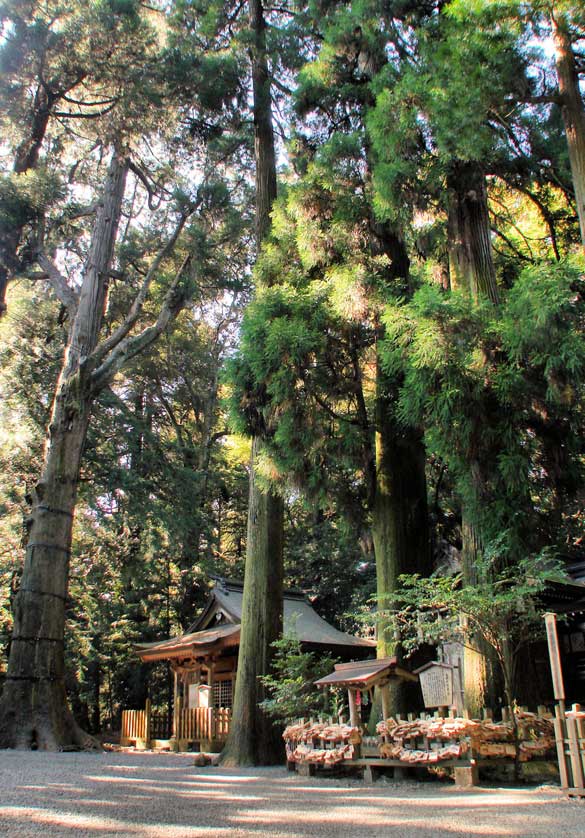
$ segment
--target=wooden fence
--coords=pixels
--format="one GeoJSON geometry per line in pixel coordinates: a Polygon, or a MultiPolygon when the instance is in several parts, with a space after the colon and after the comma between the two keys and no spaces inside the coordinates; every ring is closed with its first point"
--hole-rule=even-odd
{"type": "Polygon", "coordinates": [[[147,701],[145,710],[122,710],[121,737],[120,741],[122,745],[136,744],[139,740],[146,748],[154,740],[167,740],[172,737],[181,742],[192,742],[204,740],[226,740],[229,731],[231,718],[231,710],[227,708],[199,708],[183,709],[179,703],[174,719],[170,718],[165,714],[151,711],[150,702],[147,701]]]}
{"type": "Polygon", "coordinates": [[[193,741],[202,739],[213,740],[221,740],[226,738],[229,730],[231,715],[231,710],[224,708],[193,708],[185,710],[181,708],[176,719],[176,731],[175,735],[177,739],[193,741]]]}
{"type": "Polygon", "coordinates": [[[147,740],[150,738],[147,734],[147,725],[148,715],[146,710],[122,710],[121,733],[121,745],[127,745],[138,740],[147,740]]]}
{"type": "Polygon", "coordinates": [[[580,705],[575,704],[571,711],[564,711],[563,706],[557,706],[555,714],[555,734],[561,784],[562,788],[570,795],[585,797],[585,714],[580,705]]]}

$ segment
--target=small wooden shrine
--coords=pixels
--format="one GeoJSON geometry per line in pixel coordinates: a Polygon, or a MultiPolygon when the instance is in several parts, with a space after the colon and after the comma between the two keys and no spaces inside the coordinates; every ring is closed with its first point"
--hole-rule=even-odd
{"type": "MultiPolygon", "coordinates": [[[[222,579],[211,591],[209,600],[202,613],[184,635],[159,642],[139,644],[134,648],[144,662],[169,661],[175,676],[175,694],[172,729],[173,739],[181,740],[181,745],[198,740],[224,739],[227,733],[237,671],[243,596],[243,582],[222,579]]],[[[287,589],[283,601],[284,634],[298,638],[304,650],[331,654],[343,659],[375,655],[375,641],[341,632],[319,616],[302,593],[287,589]]]]}
{"type": "Polygon", "coordinates": [[[390,715],[389,686],[392,680],[400,679],[412,681],[418,681],[418,677],[399,665],[396,657],[387,657],[379,659],[364,661],[355,661],[336,665],[333,672],[315,682],[315,686],[326,687],[330,686],[347,689],[348,693],[350,720],[350,726],[359,726],[361,721],[360,716],[361,694],[365,691],[369,691],[376,687],[380,689],[384,719],[390,715]]]}

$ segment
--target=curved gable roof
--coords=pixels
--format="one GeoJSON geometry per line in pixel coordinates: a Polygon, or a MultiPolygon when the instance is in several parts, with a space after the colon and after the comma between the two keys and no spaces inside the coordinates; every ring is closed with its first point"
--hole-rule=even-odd
{"type": "MultiPolygon", "coordinates": [[[[283,600],[283,610],[284,634],[295,636],[303,643],[336,646],[375,647],[375,641],[357,637],[340,631],[328,623],[318,615],[302,593],[294,590],[285,590],[283,600]]],[[[190,628],[195,631],[212,626],[213,617],[220,612],[225,618],[225,622],[234,623],[241,623],[243,600],[243,583],[235,581],[222,581],[213,589],[211,602],[200,617],[190,628]]]]}
{"type": "MultiPolygon", "coordinates": [[[[136,651],[143,660],[152,660],[201,655],[214,648],[238,645],[243,601],[243,582],[221,580],[212,590],[209,602],[200,616],[183,635],[162,642],[136,645],[136,651]]],[[[345,650],[375,648],[375,641],[354,636],[337,630],[318,615],[301,592],[289,591],[284,592],[283,609],[285,635],[295,636],[305,645],[345,650]]]]}

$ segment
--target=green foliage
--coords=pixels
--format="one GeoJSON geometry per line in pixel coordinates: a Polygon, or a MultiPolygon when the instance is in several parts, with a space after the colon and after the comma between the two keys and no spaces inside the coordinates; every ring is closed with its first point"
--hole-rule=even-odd
{"type": "Polygon", "coordinates": [[[272,644],[275,651],[272,667],[272,674],[259,677],[269,697],[260,703],[264,711],[276,722],[290,723],[299,718],[333,714],[337,715],[336,697],[328,692],[318,690],[314,685],[314,681],[330,673],[336,661],[332,656],[318,656],[314,653],[302,652],[299,641],[293,637],[285,637],[272,644]]]}
{"type": "Polygon", "coordinates": [[[476,649],[479,638],[493,649],[503,672],[508,704],[513,705],[517,662],[520,649],[544,633],[542,614],[544,609],[539,600],[549,580],[566,578],[558,565],[545,554],[519,560],[514,567],[500,570],[502,553],[507,554],[506,533],[502,533],[498,539],[487,545],[476,569],[481,581],[478,585],[465,584],[460,575],[423,578],[417,575],[404,575],[400,577],[400,587],[394,596],[387,601],[385,618],[398,635],[405,650],[412,651],[424,644],[437,645],[454,641],[476,649]]]}
{"type": "Polygon", "coordinates": [[[54,202],[63,197],[64,191],[58,174],[40,168],[21,174],[9,173],[0,180],[0,223],[5,230],[14,227],[23,226],[40,217],[54,202]]]}
{"type": "Polygon", "coordinates": [[[525,269],[498,309],[486,304],[472,308],[460,293],[446,293],[436,286],[423,286],[409,302],[388,307],[385,315],[386,337],[382,357],[390,374],[404,374],[397,415],[405,423],[425,425],[428,449],[442,458],[457,478],[460,492],[486,526],[487,537],[495,537],[500,530],[517,529],[519,541],[515,548],[522,551],[521,543],[544,532],[553,492],[565,493],[580,480],[583,449],[579,429],[582,416],[585,354],[582,338],[583,306],[579,263],[543,263],[525,269]],[[551,445],[562,445],[565,455],[563,475],[550,472],[551,445]],[[477,471],[482,475],[482,495],[477,493],[477,471]]]}

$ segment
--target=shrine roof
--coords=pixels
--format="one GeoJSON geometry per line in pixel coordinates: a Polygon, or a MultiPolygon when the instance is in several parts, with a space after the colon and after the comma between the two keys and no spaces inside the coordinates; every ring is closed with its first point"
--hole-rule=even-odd
{"type": "Polygon", "coordinates": [[[333,686],[342,687],[369,688],[392,677],[397,677],[414,681],[418,680],[416,675],[399,666],[395,656],[380,659],[347,663],[335,665],[334,672],[314,682],[316,686],[333,686]]]}
{"type": "MultiPolygon", "coordinates": [[[[203,612],[182,636],[155,643],[139,644],[134,648],[143,661],[203,655],[208,651],[239,645],[239,638],[243,599],[243,586],[242,582],[220,580],[211,591],[209,600],[203,612]]],[[[330,649],[335,652],[357,653],[375,649],[376,644],[374,640],[354,636],[340,631],[320,617],[300,591],[286,590],[283,597],[284,634],[297,638],[304,646],[330,649]]]]}

